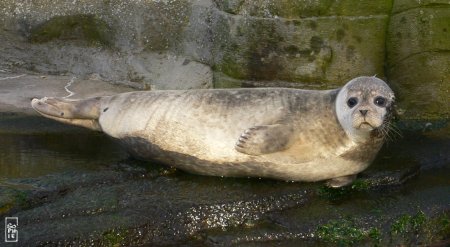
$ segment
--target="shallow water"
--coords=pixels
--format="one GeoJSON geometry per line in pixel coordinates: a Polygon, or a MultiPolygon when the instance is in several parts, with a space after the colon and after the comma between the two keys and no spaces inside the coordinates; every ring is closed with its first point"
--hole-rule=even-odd
{"type": "Polygon", "coordinates": [[[447,220],[450,207],[450,140],[440,136],[438,132],[405,133],[384,147],[371,167],[361,175],[362,188],[357,187],[347,190],[331,191],[323,187],[323,183],[290,183],[265,179],[223,178],[193,175],[166,167],[133,160],[110,138],[100,133],[63,125],[38,117],[7,116],[0,119],[0,216],[14,215],[21,219],[22,242],[33,245],[37,242],[63,244],[69,241],[83,245],[94,243],[108,245],[120,243],[127,245],[155,244],[246,245],[304,245],[319,246],[324,243],[343,244],[353,244],[356,240],[373,242],[376,237],[366,237],[367,229],[378,229],[383,244],[392,245],[399,243],[430,243],[443,241],[448,235],[425,230],[392,235],[392,227],[400,217],[413,217],[423,211],[430,223],[434,218],[447,220]],[[350,237],[357,233],[366,235],[362,239],[350,237]],[[319,229],[325,229],[326,234],[318,237],[319,229]],[[60,229],[55,234],[55,226],[60,229]],[[344,229],[335,226],[344,225],[344,229]],[[68,229],[80,229],[74,232],[68,229]],[[339,236],[344,235],[343,241],[339,236]]]}
{"type": "Polygon", "coordinates": [[[126,154],[108,138],[101,134],[91,133],[53,133],[49,134],[1,134],[0,153],[0,179],[11,178],[26,178],[46,175],[48,174],[69,171],[82,171],[95,170],[102,165],[106,165],[126,157],[126,154]]]}
{"type": "Polygon", "coordinates": [[[100,133],[63,125],[37,117],[13,116],[0,117],[0,179],[23,178],[35,177],[55,173],[67,171],[81,171],[96,170],[102,165],[106,165],[129,156],[119,146],[108,137],[100,133]]]}

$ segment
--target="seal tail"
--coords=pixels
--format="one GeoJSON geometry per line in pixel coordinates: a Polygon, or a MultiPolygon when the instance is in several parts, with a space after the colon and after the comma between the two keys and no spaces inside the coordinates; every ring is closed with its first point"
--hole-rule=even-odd
{"type": "Polygon", "coordinates": [[[61,122],[73,125],[89,128],[89,129],[101,131],[101,128],[98,121],[100,114],[101,97],[99,97],[83,100],[70,100],[59,98],[49,98],[45,97],[41,99],[32,99],[31,104],[32,108],[45,117],[61,122]]]}

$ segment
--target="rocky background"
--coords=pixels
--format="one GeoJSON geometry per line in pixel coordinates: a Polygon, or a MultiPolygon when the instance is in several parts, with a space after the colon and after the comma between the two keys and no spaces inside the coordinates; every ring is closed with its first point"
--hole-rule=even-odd
{"type": "Polygon", "coordinates": [[[400,113],[404,119],[433,120],[449,118],[450,60],[450,3],[446,0],[360,0],[323,1],[261,0],[252,1],[236,0],[138,0],[131,1],[111,0],[53,0],[27,1],[5,0],[0,2],[0,72],[22,74],[43,74],[75,76],[80,79],[107,81],[114,84],[128,85],[140,89],[178,89],[255,86],[284,86],[306,88],[333,88],[342,85],[351,78],[362,75],[375,75],[388,81],[397,94],[400,113]]]}

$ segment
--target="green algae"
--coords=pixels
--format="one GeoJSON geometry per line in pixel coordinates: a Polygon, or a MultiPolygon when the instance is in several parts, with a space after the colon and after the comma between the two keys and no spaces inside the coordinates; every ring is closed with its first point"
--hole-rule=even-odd
{"type": "Polygon", "coordinates": [[[398,216],[388,227],[390,231],[383,231],[383,229],[376,226],[368,228],[361,227],[361,223],[355,219],[350,218],[331,220],[324,224],[317,227],[314,233],[319,240],[328,243],[332,243],[338,246],[353,246],[357,245],[380,246],[386,245],[393,246],[411,246],[422,245],[426,246],[447,239],[450,235],[450,220],[447,213],[431,217],[427,216],[422,210],[418,210],[416,214],[405,214],[398,216]]]}
{"type": "Polygon", "coordinates": [[[393,235],[404,234],[408,233],[412,231],[417,232],[425,222],[426,218],[425,214],[421,211],[419,211],[416,215],[410,216],[412,215],[403,215],[401,216],[396,220],[394,222],[391,226],[391,234],[393,235]]]}
{"type": "Polygon", "coordinates": [[[338,188],[332,188],[325,185],[321,186],[316,192],[321,198],[333,201],[343,199],[356,194],[357,193],[362,192],[366,192],[371,189],[371,184],[369,181],[361,179],[357,179],[350,185],[338,188]]]}
{"type": "Polygon", "coordinates": [[[391,225],[390,228],[391,243],[399,244],[415,245],[419,243],[423,245],[428,245],[450,237],[450,220],[447,212],[436,217],[428,217],[422,210],[418,210],[416,214],[404,214],[396,218],[391,225]]]}
{"type": "Polygon", "coordinates": [[[113,230],[105,232],[102,236],[103,240],[102,242],[109,246],[115,247],[122,246],[126,239],[127,234],[128,236],[128,232],[127,230],[119,229],[113,229],[113,230]]]}
{"type": "Polygon", "coordinates": [[[325,224],[318,227],[315,232],[315,235],[322,241],[336,244],[339,246],[347,246],[354,245],[363,241],[368,241],[374,244],[381,242],[381,231],[377,228],[374,227],[366,230],[358,226],[354,221],[346,219],[342,219],[340,220],[332,220],[325,224]]]}

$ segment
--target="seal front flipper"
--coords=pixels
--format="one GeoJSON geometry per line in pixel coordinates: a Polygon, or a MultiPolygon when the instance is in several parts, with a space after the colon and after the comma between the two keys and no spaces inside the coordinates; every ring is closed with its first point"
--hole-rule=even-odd
{"type": "Polygon", "coordinates": [[[333,188],[337,188],[345,186],[350,184],[356,179],[357,175],[350,175],[346,176],[334,178],[333,178],[327,181],[327,186],[333,188]]]}
{"type": "Polygon", "coordinates": [[[33,99],[31,103],[32,108],[45,117],[53,119],[61,122],[84,127],[95,130],[101,130],[101,129],[98,123],[98,119],[100,115],[101,97],[94,98],[83,100],[70,100],[59,98],[49,98],[45,97],[41,99],[33,99]]]}
{"type": "Polygon", "coordinates": [[[293,136],[294,129],[291,125],[280,123],[269,125],[263,125],[252,127],[244,131],[240,136],[234,148],[239,152],[251,155],[258,155],[276,152],[284,150],[288,148],[291,143],[293,136]]]}

